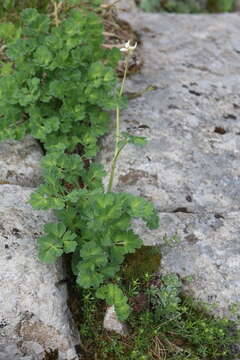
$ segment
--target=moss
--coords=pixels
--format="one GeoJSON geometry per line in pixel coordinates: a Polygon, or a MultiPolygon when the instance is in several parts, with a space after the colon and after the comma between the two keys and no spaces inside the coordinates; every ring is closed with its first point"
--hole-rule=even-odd
{"type": "Polygon", "coordinates": [[[59,358],[58,354],[58,350],[57,349],[55,350],[50,350],[45,353],[44,360],[58,360],[59,358]]]}
{"type": "Polygon", "coordinates": [[[235,0],[207,0],[206,6],[201,6],[201,2],[194,0],[136,0],[136,2],[144,11],[149,12],[155,12],[159,11],[181,13],[188,13],[211,12],[216,13],[221,12],[228,12],[234,10],[235,0]]]}
{"type": "Polygon", "coordinates": [[[121,273],[120,274],[124,281],[128,283],[135,279],[142,278],[146,273],[151,274],[158,271],[160,266],[161,256],[159,249],[157,247],[149,246],[143,246],[133,254],[129,254],[126,258],[122,266],[121,273]]]}
{"type": "Polygon", "coordinates": [[[207,3],[207,8],[209,12],[228,12],[233,10],[235,1],[233,0],[208,0],[207,3]]]}
{"type": "Polygon", "coordinates": [[[93,292],[86,290],[82,292],[82,322],[80,326],[80,334],[85,350],[81,352],[83,360],[154,360],[158,359],[175,360],[231,360],[239,358],[239,352],[235,344],[239,343],[240,337],[234,323],[228,320],[215,318],[207,312],[206,308],[190,298],[181,296],[182,288],[182,282],[175,273],[159,277],[153,276],[146,284],[144,280],[127,284],[125,289],[126,293],[134,291],[134,298],[138,301],[137,308],[132,306],[133,310],[128,320],[129,336],[123,337],[113,332],[106,331],[102,326],[104,311],[103,304],[94,299],[93,292]]]}

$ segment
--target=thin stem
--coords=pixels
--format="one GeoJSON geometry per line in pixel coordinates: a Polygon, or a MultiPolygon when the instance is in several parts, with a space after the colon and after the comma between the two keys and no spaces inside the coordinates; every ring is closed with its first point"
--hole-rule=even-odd
{"type": "Polygon", "coordinates": [[[54,9],[53,15],[54,17],[54,22],[57,28],[60,23],[60,21],[58,15],[59,11],[61,8],[63,4],[62,0],[58,5],[56,1],[52,0],[50,1],[52,2],[54,9]]]}
{"type": "MultiPolygon", "coordinates": [[[[111,165],[111,171],[108,185],[107,192],[111,192],[112,190],[113,181],[116,167],[116,163],[119,155],[123,147],[119,149],[120,131],[120,109],[118,104],[116,107],[116,125],[115,144],[115,150],[113,159],[111,165]]],[[[119,101],[121,98],[124,90],[125,82],[127,74],[128,67],[130,55],[130,50],[127,54],[127,56],[125,66],[124,74],[119,94],[119,101]]]]}
{"type": "Polygon", "coordinates": [[[125,84],[125,82],[127,74],[128,67],[130,55],[130,50],[127,54],[127,56],[125,65],[125,69],[123,78],[121,87],[119,95],[120,95],[120,97],[122,96],[125,84]]]}

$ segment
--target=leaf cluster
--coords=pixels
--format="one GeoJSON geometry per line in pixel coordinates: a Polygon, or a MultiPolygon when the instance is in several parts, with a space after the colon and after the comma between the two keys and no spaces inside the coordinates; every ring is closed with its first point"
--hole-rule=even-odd
{"type": "MultiPolygon", "coordinates": [[[[48,14],[39,13],[36,9],[25,9],[21,14],[20,27],[7,23],[0,25],[0,35],[6,46],[6,60],[1,68],[0,87],[0,141],[9,138],[20,139],[28,133],[41,142],[46,153],[42,160],[44,183],[32,194],[30,202],[34,208],[45,210],[53,209],[58,217],[59,222],[46,224],[44,228],[45,234],[38,239],[40,260],[51,264],[66,252],[72,254],[72,266],[78,286],[95,289],[97,297],[106,300],[109,305],[115,305],[119,318],[123,320],[130,314],[127,300],[122,291],[115,283],[114,277],[127,254],[132,253],[142,245],[142,241],[131,228],[133,218],[142,218],[150,229],[158,226],[158,218],[152,204],[144,199],[129,194],[105,193],[102,182],[105,172],[101,165],[94,161],[99,149],[98,138],[107,132],[110,118],[109,111],[121,105],[115,69],[121,53],[118,49],[107,50],[102,47],[103,39],[103,26],[100,18],[93,10],[93,6],[99,6],[99,1],[91,1],[91,11],[79,1],[69,0],[65,11],[58,13],[59,22],[48,14]]],[[[146,140],[127,134],[123,134],[124,145],[128,143],[142,145],[146,140]]]]}

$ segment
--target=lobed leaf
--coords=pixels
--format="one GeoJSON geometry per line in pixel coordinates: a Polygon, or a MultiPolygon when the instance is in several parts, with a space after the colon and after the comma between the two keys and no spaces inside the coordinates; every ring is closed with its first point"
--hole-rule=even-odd
{"type": "Polygon", "coordinates": [[[100,299],[105,300],[109,306],[110,306],[114,305],[117,315],[120,321],[122,321],[126,320],[130,313],[130,308],[128,304],[127,303],[127,298],[123,293],[121,289],[115,284],[110,284],[102,286],[97,290],[96,295],[96,297],[100,299]]]}

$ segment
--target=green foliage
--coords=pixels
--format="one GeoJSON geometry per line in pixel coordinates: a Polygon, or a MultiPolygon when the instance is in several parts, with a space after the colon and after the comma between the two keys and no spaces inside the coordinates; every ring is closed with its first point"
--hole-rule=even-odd
{"type": "Polygon", "coordinates": [[[122,291],[117,285],[113,284],[109,284],[99,288],[96,294],[97,298],[105,300],[109,306],[114,305],[117,313],[120,314],[119,319],[120,321],[126,320],[130,313],[130,309],[128,304],[127,303],[127,297],[123,295],[122,291]]]}
{"type": "MultiPolygon", "coordinates": [[[[101,20],[94,11],[89,11],[86,6],[74,8],[66,5],[81,5],[82,1],[72,1],[66,2],[65,11],[58,13],[58,18],[38,12],[35,8],[26,9],[21,13],[19,29],[9,23],[0,25],[0,34],[6,45],[6,58],[1,69],[0,86],[0,141],[9,138],[20,139],[26,134],[30,134],[42,143],[46,153],[42,160],[44,183],[32,194],[30,202],[34,208],[44,210],[53,209],[58,217],[59,222],[46,224],[44,228],[45,234],[38,239],[40,260],[53,264],[63,253],[72,253],[72,267],[78,285],[86,289],[94,289],[98,297],[106,300],[108,304],[115,305],[119,319],[125,319],[130,312],[126,297],[120,288],[114,284],[114,279],[126,255],[133,253],[142,246],[142,241],[131,229],[133,218],[142,218],[150,229],[158,227],[158,217],[152,204],[142,198],[123,193],[105,193],[102,182],[105,172],[101,165],[93,161],[98,152],[98,139],[107,132],[110,118],[108,111],[124,104],[119,97],[118,85],[115,69],[120,56],[119,49],[107,50],[102,47],[103,37],[103,26],[101,20]]],[[[145,139],[124,133],[121,138],[124,144],[144,145],[145,139]]],[[[99,1],[91,1],[92,6],[99,6],[99,1]]]]}
{"type": "Polygon", "coordinates": [[[44,228],[46,235],[41,237],[38,239],[39,245],[39,256],[41,260],[47,263],[54,263],[58,257],[64,253],[69,253],[74,252],[77,246],[77,241],[73,241],[76,239],[77,235],[66,230],[66,226],[62,223],[49,223],[44,226],[44,228]]]}
{"type": "Polygon", "coordinates": [[[160,267],[161,258],[160,249],[150,246],[143,246],[138,249],[132,254],[127,255],[122,266],[120,275],[123,280],[128,283],[135,280],[139,278],[141,279],[144,274],[152,274],[158,271],[160,267]]]}
{"type": "Polygon", "coordinates": [[[11,18],[15,20],[17,20],[19,12],[26,8],[36,8],[40,11],[46,11],[50,2],[49,0],[2,0],[0,6],[0,17],[11,18]]]}
{"type": "Polygon", "coordinates": [[[151,12],[162,11],[180,13],[187,13],[212,12],[225,12],[232,11],[234,8],[235,0],[207,0],[206,7],[204,8],[200,6],[200,2],[196,0],[141,0],[139,4],[141,9],[147,12],[151,12]]]}
{"type": "Polygon", "coordinates": [[[91,360],[96,358],[103,359],[124,360],[133,359],[152,360],[156,359],[177,360],[224,360],[233,360],[239,357],[239,351],[235,345],[239,342],[240,334],[234,323],[226,319],[215,318],[207,312],[203,305],[187,297],[182,297],[182,283],[176,274],[169,274],[159,278],[145,274],[141,279],[131,281],[125,284],[125,291],[131,298],[131,303],[135,311],[131,313],[128,320],[129,324],[129,334],[124,338],[114,333],[110,333],[102,330],[102,317],[104,313],[102,303],[96,300],[89,291],[84,291],[82,295],[83,317],[81,317],[80,332],[82,340],[88,351],[85,359],[91,360]]]}
{"type": "Polygon", "coordinates": [[[158,0],[141,0],[140,3],[140,8],[147,12],[166,11],[166,12],[187,13],[197,13],[201,11],[199,4],[197,0],[168,0],[164,1],[158,0]]]}
{"type": "Polygon", "coordinates": [[[147,12],[151,12],[158,11],[160,6],[160,0],[141,0],[140,4],[140,8],[145,11],[147,12]]]}
{"type": "Polygon", "coordinates": [[[207,7],[210,12],[228,12],[233,10],[235,2],[235,0],[208,0],[207,3],[207,7]]]}

